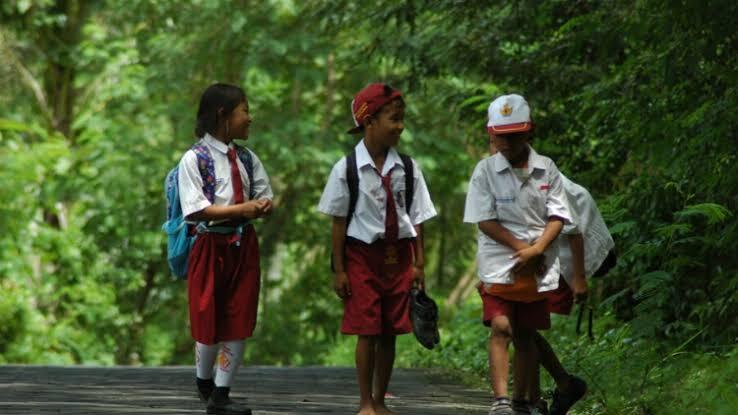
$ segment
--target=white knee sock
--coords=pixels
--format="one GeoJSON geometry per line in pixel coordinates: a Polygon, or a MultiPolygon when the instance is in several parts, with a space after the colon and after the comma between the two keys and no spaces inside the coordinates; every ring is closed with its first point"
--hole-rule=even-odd
{"type": "Polygon", "coordinates": [[[218,365],[215,378],[215,383],[216,387],[230,387],[234,377],[242,361],[245,347],[245,340],[233,341],[223,342],[218,358],[218,365]]]}
{"type": "Polygon", "coordinates": [[[196,342],[196,351],[195,355],[196,359],[196,377],[203,379],[213,379],[213,368],[217,355],[219,346],[218,344],[208,345],[196,342]]]}

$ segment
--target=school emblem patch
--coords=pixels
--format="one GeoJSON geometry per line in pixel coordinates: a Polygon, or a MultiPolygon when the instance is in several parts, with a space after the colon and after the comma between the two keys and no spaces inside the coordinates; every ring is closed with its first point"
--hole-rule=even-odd
{"type": "Polygon", "coordinates": [[[395,195],[396,204],[403,208],[405,207],[404,196],[404,191],[397,191],[395,195]]]}
{"type": "Polygon", "coordinates": [[[503,116],[509,116],[511,115],[513,110],[511,106],[507,103],[506,102],[500,110],[500,114],[503,116]]]}
{"type": "Polygon", "coordinates": [[[356,120],[363,120],[364,117],[368,109],[368,106],[366,102],[365,102],[361,104],[361,105],[356,111],[355,116],[356,120]]]}

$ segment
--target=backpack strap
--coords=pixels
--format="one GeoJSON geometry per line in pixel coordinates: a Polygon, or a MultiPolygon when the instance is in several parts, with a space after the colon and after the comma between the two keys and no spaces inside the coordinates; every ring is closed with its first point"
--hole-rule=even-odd
{"type": "Polygon", "coordinates": [[[411,206],[413,201],[414,193],[414,166],[411,157],[405,154],[400,153],[399,155],[402,161],[404,167],[405,177],[405,203],[406,211],[410,216],[411,206]]]}
{"type": "Polygon", "coordinates": [[[198,168],[203,181],[202,190],[207,199],[214,204],[216,178],[213,158],[208,147],[201,141],[197,141],[191,148],[197,157],[198,168]]]}
{"type": "Polygon", "coordinates": [[[346,229],[347,229],[355,211],[358,198],[359,179],[356,161],[356,153],[354,148],[346,157],[346,175],[349,193],[349,207],[346,219],[346,229]]]}
{"type": "Polygon", "coordinates": [[[256,193],[254,185],[253,174],[253,157],[251,152],[247,148],[234,143],[239,158],[244,165],[246,170],[249,181],[249,200],[255,199],[256,193]]]}

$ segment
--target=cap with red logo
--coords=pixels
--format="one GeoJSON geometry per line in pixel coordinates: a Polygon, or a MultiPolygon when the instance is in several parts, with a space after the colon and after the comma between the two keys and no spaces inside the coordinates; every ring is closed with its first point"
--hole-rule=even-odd
{"type": "Polygon", "coordinates": [[[501,96],[494,100],[488,107],[488,118],[487,129],[490,134],[500,135],[514,133],[529,131],[532,129],[533,125],[530,114],[530,109],[528,103],[522,96],[515,94],[501,96]]]}
{"type": "Polygon", "coordinates": [[[400,91],[384,83],[371,83],[358,92],[354,97],[351,104],[352,116],[356,126],[347,132],[353,134],[361,132],[367,117],[375,114],[380,108],[393,100],[402,96],[400,91]]]}

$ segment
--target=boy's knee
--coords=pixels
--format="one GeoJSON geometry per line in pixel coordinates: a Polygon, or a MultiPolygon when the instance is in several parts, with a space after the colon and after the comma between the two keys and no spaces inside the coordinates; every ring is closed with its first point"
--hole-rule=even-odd
{"type": "Polygon", "coordinates": [[[507,318],[503,317],[499,318],[494,318],[491,323],[492,337],[498,339],[504,339],[509,341],[513,336],[512,328],[507,318]]]}

